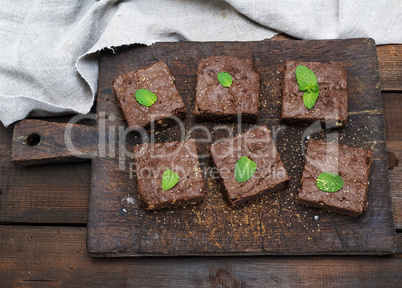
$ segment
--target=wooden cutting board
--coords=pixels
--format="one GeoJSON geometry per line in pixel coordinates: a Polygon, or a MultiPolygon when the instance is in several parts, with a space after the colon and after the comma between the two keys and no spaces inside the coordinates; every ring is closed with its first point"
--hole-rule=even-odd
{"type": "MultiPolygon", "coordinates": [[[[116,54],[104,53],[100,61],[97,107],[99,129],[76,126],[72,142],[81,145],[85,158],[92,158],[92,173],[87,238],[87,247],[90,254],[96,256],[194,255],[339,254],[382,254],[393,253],[396,248],[389,184],[383,113],[375,44],[371,39],[352,39],[348,40],[308,41],[213,42],[207,43],[182,42],[178,43],[158,43],[148,47],[136,46],[119,50],[116,54]],[[239,125],[224,123],[196,123],[192,114],[195,93],[197,64],[200,60],[211,55],[225,55],[243,57],[252,57],[262,77],[261,108],[258,124],[266,125],[272,131],[280,155],[291,177],[289,188],[271,195],[252,201],[244,207],[230,208],[219,183],[214,177],[212,160],[207,157],[199,160],[206,171],[205,178],[206,199],[201,204],[153,212],[143,210],[138,203],[136,181],[132,168],[134,160],[124,154],[124,146],[128,152],[142,140],[135,132],[123,133],[127,126],[118,107],[111,83],[117,76],[142,68],[160,61],[167,63],[187,108],[187,116],[184,122],[184,133],[178,124],[155,134],[151,141],[158,142],[180,140],[183,132],[188,138],[205,139],[205,130],[212,132],[212,139],[197,146],[199,154],[208,153],[210,144],[217,140],[228,137],[228,132],[217,127],[224,124],[231,129],[235,135],[250,128],[250,124],[239,125]],[[369,206],[367,211],[357,218],[333,214],[297,205],[298,190],[304,162],[303,152],[308,137],[336,139],[342,144],[373,150],[374,156],[368,195],[369,206]],[[335,131],[331,129],[325,132],[318,123],[308,127],[287,126],[280,123],[281,83],[285,60],[314,61],[341,61],[348,73],[349,117],[345,128],[335,131]],[[97,138],[106,140],[106,144],[95,145],[97,138]],[[205,128],[192,129],[197,124],[205,128]],[[89,152],[98,152],[96,158],[89,152]]],[[[29,132],[48,134],[50,124],[23,122],[17,124],[14,139],[13,161],[17,163],[36,163],[40,157],[32,156],[33,151],[41,151],[44,155],[38,162],[48,161],[53,149],[51,144],[46,145],[46,141],[57,141],[60,156],[52,159],[72,160],[70,156],[53,134],[43,138],[39,145],[28,146],[24,140],[29,132]]],[[[55,130],[65,129],[62,123],[55,130]]]]}

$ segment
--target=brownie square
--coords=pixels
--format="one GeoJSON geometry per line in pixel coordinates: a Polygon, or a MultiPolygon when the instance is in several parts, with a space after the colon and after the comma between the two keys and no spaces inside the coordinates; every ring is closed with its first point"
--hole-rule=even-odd
{"type": "Polygon", "coordinates": [[[293,124],[298,123],[310,123],[319,120],[325,121],[328,127],[340,127],[346,124],[347,118],[348,98],[347,91],[347,77],[346,70],[337,62],[322,63],[316,62],[305,62],[289,61],[285,63],[285,67],[282,86],[283,98],[281,115],[282,121],[293,124]],[[299,87],[296,79],[295,68],[300,65],[305,66],[312,70],[316,76],[320,89],[319,95],[316,103],[312,109],[307,109],[304,104],[303,99],[303,92],[299,91],[299,87]]]}
{"type": "Polygon", "coordinates": [[[235,137],[212,144],[211,149],[212,158],[219,171],[228,199],[232,206],[244,203],[249,200],[285,188],[289,180],[288,174],[281,160],[271,136],[270,130],[263,126],[260,126],[235,137]],[[255,162],[257,166],[256,172],[248,181],[240,183],[236,180],[234,172],[236,163],[241,156],[246,156],[255,162]]]}
{"type": "Polygon", "coordinates": [[[129,126],[133,128],[145,127],[149,128],[150,123],[154,122],[156,127],[163,128],[168,126],[170,122],[174,121],[170,116],[184,117],[186,109],[183,101],[175,86],[174,81],[166,64],[161,61],[148,67],[117,77],[113,82],[113,88],[117,97],[119,105],[129,126]],[[157,100],[152,106],[148,107],[139,104],[135,97],[135,92],[140,89],[147,89],[157,95],[157,100]]]}
{"type": "Polygon", "coordinates": [[[369,182],[369,177],[372,160],[372,151],[358,148],[353,148],[345,145],[312,139],[309,140],[301,183],[301,189],[299,193],[299,203],[337,213],[349,215],[355,217],[359,216],[367,208],[367,194],[369,182]],[[316,178],[323,172],[331,172],[340,175],[344,182],[343,188],[336,192],[324,192],[317,188],[316,183],[316,178]]]}
{"type": "Polygon", "coordinates": [[[196,148],[194,139],[192,139],[185,141],[178,141],[162,143],[144,144],[134,147],[134,154],[136,163],[137,189],[141,206],[148,210],[154,210],[169,207],[174,207],[189,204],[194,204],[203,200],[205,191],[196,148]],[[162,190],[162,182],[163,174],[166,169],[170,169],[179,175],[180,179],[174,187],[166,191],[162,190]]]}
{"type": "Polygon", "coordinates": [[[240,113],[243,121],[249,122],[258,120],[259,104],[260,82],[260,77],[258,73],[254,71],[252,59],[243,59],[235,57],[223,56],[213,56],[201,60],[198,66],[196,94],[194,113],[197,120],[208,120],[212,119],[222,121],[232,121],[236,119],[240,113]],[[225,72],[231,74],[233,81],[232,87],[224,87],[219,82],[217,76],[220,72],[225,72]]]}

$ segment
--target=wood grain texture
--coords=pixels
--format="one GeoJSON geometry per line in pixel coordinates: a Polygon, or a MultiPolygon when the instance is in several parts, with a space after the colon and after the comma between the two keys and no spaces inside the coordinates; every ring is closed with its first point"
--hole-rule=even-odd
{"type": "MultiPolygon", "coordinates": [[[[201,205],[148,212],[139,207],[136,191],[136,183],[129,166],[132,160],[128,157],[122,158],[122,149],[115,149],[119,136],[110,137],[110,131],[104,131],[112,146],[113,157],[95,158],[92,162],[92,180],[90,200],[88,230],[88,249],[95,256],[184,255],[218,255],[356,253],[392,253],[396,248],[388,179],[388,169],[384,129],[384,122],[374,41],[366,39],[352,40],[324,41],[285,41],[198,43],[160,43],[149,47],[137,46],[112,55],[105,56],[101,59],[97,112],[106,114],[106,123],[101,124],[118,131],[126,127],[109,83],[119,75],[148,66],[158,61],[166,61],[186,105],[188,113],[183,125],[186,133],[194,126],[194,119],[191,113],[195,91],[197,63],[203,58],[213,55],[223,55],[253,57],[256,66],[262,76],[262,106],[259,123],[279,132],[276,136],[277,145],[283,161],[291,176],[289,189],[257,200],[244,207],[229,209],[218,182],[209,175],[204,179],[208,197],[201,205]],[[306,128],[281,126],[279,122],[281,91],[281,75],[286,59],[305,61],[341,61],[348,73],[349,115],[348,125],[337,134],[328,133],[327,138],[338,136],[340,143],[373,150],[374,158],[369,191],[369,210],[355,220],[349,217],[326,213],[320,214],[320,221],[313,220],[319,211],[297,205],[297,189],[303,165],[302,146],[306,128]]],[[[156,134],[155,141],[160,142],[180,139],[181,132],[177,125],[156,134]]],[[[128,134],[126,141],[128,151],[142,140],[133,134],[128,134]]],[[[212,141],[227,137],[221,130],[213,134],[212,141]]],[[[207,153],[210,143],[197,146],[200,154],[207,153]]],[[[237,132],[235,126],[229,126],[235,134],[250,128],[245,123],[237,132]]],[[[193,131],[192,138],[203,138],[202,131],[193,131]]],[[[212,123],[201,123],[210,132],[216,125],[212,123]]],[[[208,168],[213,168],[207,157],[201,161],[208,168]]]]}
{"type": "Polygon", "coordinates": [[[389,44],[391,45],[383,45],[377,46],[378,59],[379,67],[381,82],[381,87],[382,91],[402,91],[402,45],[389,44]]]}
{"type": "Polygon", "coordinates": [[[6,128],[0,124],[0,223],[63,223],[86,224],[87,218],[89,186],[90,182],[90,163],[76,163],[52,164],[36,166],[22,167],[17,167],[11,162],[11,158],[13,127],[6,128]]]}
{"type": "Polygon", "coordinates": [[[393,208],[396,229],[402,229],[402,111],[402,93],[383,93],[384,115],[385,115],[386,131],[387,147],[388,151],[396,157],[395,161],[397,166],[389,171],[390,177],[390,182],[392,194],[393,208]]]}
{"type": "MultiPolygon", "coordinates": [[[[0,223],[74,223],[82,225],[87,221],[88,200],[90,177],[90,163],[61,164],[27,167],[17,167],[11,163],[11,147],[13,131],[13,127],[6,128],[0,125],[0,223]]],[[[390,178],[395,225],[397,229],[402,229],[402,168],[401,160],[402,136],[401,125],[402,93],[383,93],[384,111],[386,123],[386,134],[388,150],[399,155],[399,166],[395,169],[389,171],[390,178]]]]}
{"type": "Polygon", "coordinates": [[[287,256],[251,257],[158,257],[107,259],[93,259],[87,253],[85,247],[85,228],[69,227],[0,226],[0,278],[4,287],[117,287],[259,287],[399,287],[402,280],[402,262],[400,256],[377,257],[373,256],[347,256],[343,257],[319,256],[291,257],[287,256]]]}
{"type": "Polygon", "coordinates": [[[60,123],[30,119],[16,123],[14,128],[12,148],[12,160],[15,165],[28,165],[65,162],[84,161],[89,160],[97,154],[99,143],[98,130],[94,127],[76,124],[60,123]]]}

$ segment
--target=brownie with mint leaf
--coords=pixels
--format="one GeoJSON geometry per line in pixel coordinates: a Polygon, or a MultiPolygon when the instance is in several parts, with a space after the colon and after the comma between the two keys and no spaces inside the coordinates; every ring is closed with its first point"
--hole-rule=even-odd
{"type": "Polygon", "coordinates": [[[186,111],[185,105],[176,87],[172,76],[167,65],[163,62],[157,62],[151,66],[119,76],[112,83],[114,91],[117,97],[118,103],[130,128],[150,128],[151,122],[158,128],[166,128],[178,119],[173,117],[184,118],[186,111]]]}
{"type": "Polygon", "coordinates": [[[249,200],[257,198],[260,196],[269,194],[287,187],[289,179],[288,174],[277,150],[269,129],[264,126],[259,126],[235,137],[220,141],[211,145],[211,154],[214,162],[219,172],[221,181],[225,190],[230,204],[234,206],[243,204],[249,200]]]}
{"type": "Polygon", "coordinates": [[[367,208],[367,197],[369,182],[369,178],[372,161],[372,151],[324,141],[311,138],[309,139],[304,168],[301,182],[298,203],[336,213],[357,217],[362,214],[367,208]]]}
{"type": "Polygon", "coordinates": [[[193,112],[197,120],[216,121],[235,121],[241,116],[241,121],[250,122],[257,121],[259,110],[260,84],[260,76],[254,67],[252,59],[246,59],[228,56],[212,56],[201,60],[198,66],[195,104],[193,112]]]}
{"type": "Polygon", "coordinates": [[[204,198],[205,193],[203,177],[201,171],[194,138],[184,141],[176,141],[161,143],[148,143],[139,145],[134,147],[134,151],[135,165],[134,169],[137,181],[137,191],[140,205],[147,210],[155,210],[170,207],[174,207],[201,202],[204,198]]]}
{"type": "Polygon", "coordinates": [[[321,62],[309,62],[287,61],[285,64],[282,83],[282,103],[281,118],[283,122],[291,124],[308,124],[319,120],[326,123],[327,128],[343,127],[347,121],[348,99],[347,84],[348,80],[346,71],[339,62],[319,63],[321,62]]]}

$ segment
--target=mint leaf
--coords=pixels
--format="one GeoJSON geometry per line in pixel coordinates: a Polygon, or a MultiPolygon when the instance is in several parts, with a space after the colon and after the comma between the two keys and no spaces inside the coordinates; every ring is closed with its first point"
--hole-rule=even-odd
{"type": "Polygon", "coordinates": [[[233,81],[233,80],[232,76],[228,73],[224,72],[219,72],[217,76],[218,80],[222,86],[226,87],[230,87],[232,85],[233,81]]]}
{"type": "Polygon", "coordinates": [[[319,190],[326,192],[334,192],[338,191],[342,188],[344,183],[342,178],[338,175],[330,172],[322,172],[318,177],[316,181],[316,185],[319,190]]]}
{"type": "Polygon", "coordinates": [[[302,84],[300,85],[299,86],[299,90],[301,91],[305,91],[311,88],[309,87],[311,86],[302,84]]]}
{"type": "Polygon", "coordinates": [[[319,92],[314,92],[310,90],[309,90],[303,93],[303,101],[306,108],[311,109],[312,109],[315,104],[319,94],[319,92]]]}
{"type": "Polygon", "coordinates": [[[162,183],[162,190],[166,191],[172,188],[178,183],[179,179],[179,175],[171,170],[172,169],[166,169],[163,174],[162,183]]]}
{"type": "Polygon", "coordinates": [[[303,101],[307,109],[312,109],[316,102],[319,94],[319,87],[316,76],[313,71],[302,65],[300,65],[295,68],[296,79],[299,86],[299,90],[304,92],[303,95],[303,101]]]}
{"type": "Polygon", "coordinates": [[[135,92],[135,97],[138,102],[142,105],[148,107],[152,106],[157,100],[157,96],[153,93],[146,89],[140,89],[135,92]]]}
{"type": "Polygon", "coordinates": [[[314,92],[319,92],[319,85],[316,83],[311,86],[311,90],[314,92]]]}
{"type": "Polygon", "coordinates": [[[310,86],[317,83],[317,79],[313,71],[308,68],[308,67],[302,65],[298,65],[300,66],[297,66],[295,72],[298,85],[306,85],[310,86]]]}
{"type": "Polygon", "coordinates": [[[234,172],[236,180],[240,183],[248,181],[253,175],[256,171],[257,167],[256,163],[245,156],[241,156],[243,157],[240,157],[235,166],[235,168],[234,172]]]}

